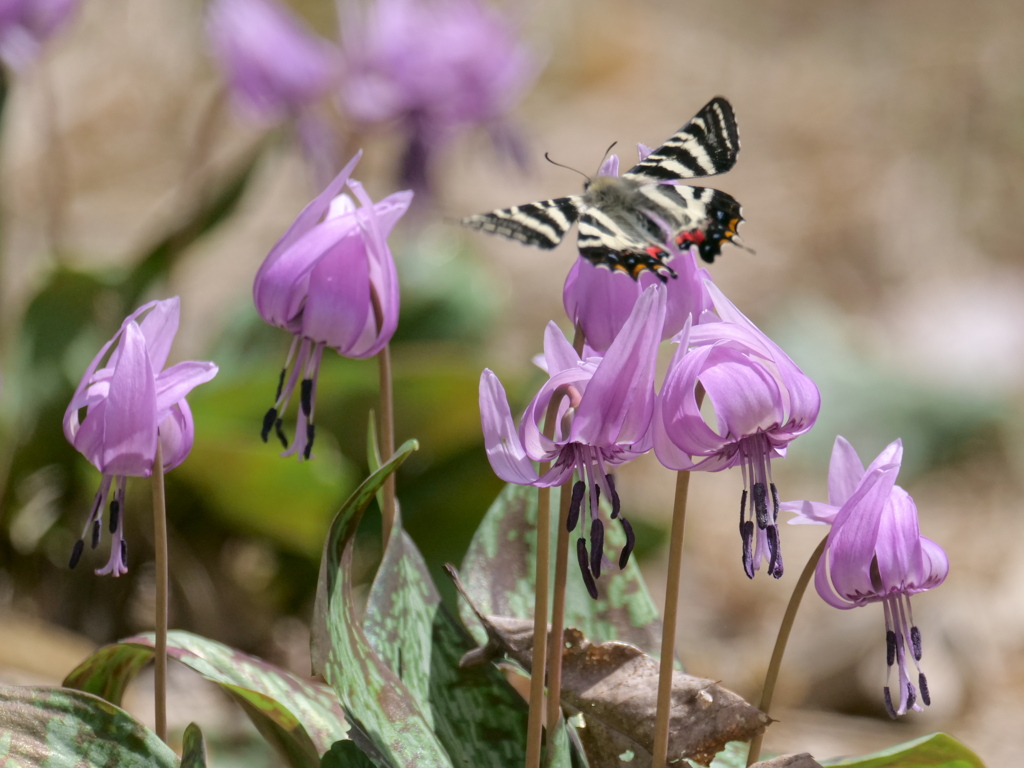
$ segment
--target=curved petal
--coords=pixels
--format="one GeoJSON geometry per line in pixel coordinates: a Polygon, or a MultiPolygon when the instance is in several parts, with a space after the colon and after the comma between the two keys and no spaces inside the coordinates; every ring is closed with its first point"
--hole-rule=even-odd
{"type": "Polygon", "coordinates": [[[335,198],[345,184],[362,155],[362,150],[358,150],[348,163],[323,191],[303,209],[293,223],[271,250],[258,271],[254,283],[254,301],[259,308],[260,302],[259,291],[266,272],[272,268],[285,252],[313,227],[329,209],[331,201],[335,198]]]}
{"type": "Polygon", "coordinates": [[[544,358],[545,370],[551,377],[563,371],[571,370],[579,368],[581,361],[574,348],[555,323],[551,320],[545,328],[544,339],[544,358]]]}
{"type": "Polygon", "coordinates": [[[653,285],[641,295],[627,321],[599,365],[587,387],[573,424],[570,441],[601,447],[619,442],[631,444],[642,439],[650,427],[655,398],[654,383],[656,358],[665,316],[665,291],[653,285]]]}
{"type": "Polygon", "coordinates": [[[182,399],[173,405],[164,419],[160,422],[159,433],[164,469],[165,473],[181,464],[188,455],[193,444],[194,436],[194,424],[191,412],[186,400],[182,399]]]}
{"type": "Polygon", "coordinates": [[[922,555],[922,571],[912,584],[908,584],[908,592],[912,593],[926,590],[939,586],[947,577],[949,570],[949,560],[943,548],[929,538],[923,536],[919,538],[922,555]]]}
{"type": "Polygon", "coordinates": [[[161,371],[166,364],[170,349],[179,326],[180,306],[180,297],[173,297],[163,301],[157,301],[139,324],[141,330],[146,341],[150,361],[154,371],[161,371]]]}
{"type": "Polygon", "coordinates": [[[156,390],[155,378],[147,352],[145,340],[137,324],[132,322],[125,328],[119,348],[120,356],[112,377],[104,415],[103,449],[100,470],[106,474],[137,476],[149,476],[155,455],[157,431],[156,390]]]}
{"type": "Polygon", "coordinates": [[[864,467],[856,451],[848,441],[841,436],[837,436],[835,440],[829,466],[828,483],[828,493],[829,503],[837,507],[842,506],[856,490],[865,473],[864,467]]]}
{"type": "Polygon", "coordinates": [[[376,325],[369,290],[369,264],[364,240],[358,229],[351,229],[347,235],[331,245],[319,260],[310,274],[305,302],[302,311],[300,335],[318,343],[323,342],[345,356],[366,331],[376,334],[376,325]]]}
{"type": "MultiPolygon", "coordinates": [[[[674,447],[689,456],[710,456],[722,450],[730,441],[724,439],[706,424],[696,400],[696,388],[699,375],[714,347],[705,347],[687,351],[680,346],[671,364],[658,398],[661,404],[663,435],[674,447]]],[[[666,450],[665,440],[660,440],[656,432],[655,449],[662,464],[671,469],[680,469],[670,450],[666,450]]]]}
{"type": "Polygon", "coordinates": [[[830,534],[827,548],[830,558],[830,578],[837,592],[847,597],[877,593],[877,585],[872,583],[870,570],[885,504],[894,486],[898,468],[890,466],[874,470],[866,475],[857,490],[843,506],[837,515],[830,534]]]}
{"type": "Polygon", "coordinates": [[[780,510],[797,514],[798,516],[788,521],[792,525],[806,524],[820,524],[831,525],[839,511],[840,507],[820,502],[803,500],[799,501],[783,502],[780,506],[780,510]]]}
{"type": "Polygon", "coordinates": [[[884,506],[878,531],[875,552],[883,591],[893,591],[901,589],[907,581],[912,579],[923,570],[917,509],[909,494],[898,486],[894,486],[884,506]]]}
{"type": "Polygon", "coordinates": [[[539,478],[531,460],[526,454],[515,428],[504,388],[495,374],[486,368],[481,375],[479,391],[479,403],[487,457],[495,473],[505,481],[521,484],[535,484],[539,478]]]}
{"type": "Polygon", "coordinates": [[[264,321],[294,333],[299,330],[303,306],[308,294],[310,275],[321,259],[340,241],[357,230],[351,217],[340,217],[318,224],[310,229],[279,255],[272,264],[265,262],[254,285],[254,299],[257,310],[264,321]]]}
{"type": "Polygon", "coordinates": [[[218,366],[211,362],[186,361],[175,365],[160,373],[156,378],[156,404],[158,420],[162,420],[175,403],[184,399],[187,394],[195,387],[213,379],[219,371],[218,366]]]}
{"type": "Polygon", "coordinates": [[[699,381],[703,385],[714,408],[719,432],[725,439],[738,440],[762,430],[766,431],[780,425],[784,417],[782,397],[777,381],[763,367],[750,359],[725,347],[712,347],[706,362],[699,374],[699,381]]]}

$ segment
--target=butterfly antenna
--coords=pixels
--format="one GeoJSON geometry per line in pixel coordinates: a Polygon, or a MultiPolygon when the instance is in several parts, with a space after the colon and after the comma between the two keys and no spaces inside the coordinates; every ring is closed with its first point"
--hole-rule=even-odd
{"type": "Polygon", "coordinates": [[[574,168],[560,163],[555,161],[550,158],[549,153],[545,152],[544,156],[547,161],[555,166],[563,168],[569,170],[578,174],[588,181],[589,183],[592,179],[584,173],[574,168]]]}

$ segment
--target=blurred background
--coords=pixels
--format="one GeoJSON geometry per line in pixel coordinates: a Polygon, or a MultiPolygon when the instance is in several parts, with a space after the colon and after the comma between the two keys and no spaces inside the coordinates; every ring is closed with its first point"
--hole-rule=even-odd
{"type": "MultiPolygon", "coordinates": [[[[542,376],[529,365],[549,319],[568,327],[561,305],[562,281],[575,256],[568,246],[549,253],[461,230],[453,223],[466,214],[578,191],[579,177],[543,162],[543,154],[591,174],[613,140],[628,167],[636,141],[658,145],[714,95],[726,95],[736,111],[743,147],[736,169],[714,183],[744,204],[743,239],[757,254],[730,248],[711,270],[718,285],[818,383],[822,416],[773,468],[782,499],[825,499],[827,462],[836,433],[846,436],[867,462],[897,436],[905,442],[901,483],[917,500],[923,533],[946,547],[952,568],[944,586],[914,599],[933,705],[892,723],[883,710],[884,626],[880,607],[836,612],[809,592],[792,634],[765,748],[827,757],[870,751],[937,730],[952,732],[994,768],[1019,764],[1024,686],[1024,518],[1021,513],[1024,286],[1024,121],[1024,8],[1000,0],[811,1],[685,3],[594,0],[498,7],[453,0],[428,12],[455,16],[434,31],[413,2],[291,2],[297,38],[276,40],[265,15],[181,0],[91,0],[71,12],[28,56],[5,36],[6,89],[0,146],[3,258],[0,285],[0,680],[56,684],[94,647],[152,626],[151,518],[148,481],[129,481],[126,523],[132,570],[119,580],[91,575],[106,553],[89,553],[74,573],[66,567],[100,477],[62,438],[62,414],[87,363],[127,313],[147,299],[182,296],[182,323],[171,359],[215,360],[221,374],[190,396],[198,435],[190,458],[167,476],[173,597],[170,625],[209,636],[307,674],[309,620],[323,536],[333,512],[364,474],[367,412],[376,399],[376,364],[325,355],[318,391],[316,457],[308,464],[285,460],[257,436],[291,338],[260,321],[251,303],[251,282],[262,259],[298,213],[358,146],[366,153],[355,174],[375,199],[412,184],[418,200],[390,240],[402,281],[402,319],[393,345],[398,437],[421,441],[397,480],[406,526],[434,569],[460,559],[483,512],[501,487],[483,453],[477,407],[478,373],[489,366],[502,376],[516,412],[527,404],[542,376]],[[274,65],[296,63],[275,82],[274,65]]],[[[786,526],[784,579],[745,579],[734,517],[742,479],[735,471],[693,478],[683,580],[679,651],[688,669],[756,700],[782,612],[796,577],[824,529],[786,526]]],[[[661,602],[673,479],[650,455],[622,470],[618,483],[650,589],[661,602]]],[[[187,673],[173,677],[174,689],[214,743],[214,764],[276,765],[231,706],[187,673]]],[[[379,535],[369,520],[362,550],[369,579],[379,535]]]]}

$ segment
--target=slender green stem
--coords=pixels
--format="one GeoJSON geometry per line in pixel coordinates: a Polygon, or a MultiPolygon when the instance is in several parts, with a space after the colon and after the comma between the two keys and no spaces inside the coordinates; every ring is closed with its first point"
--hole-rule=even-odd
{"type": "MultiPolygon", "coordinates": [[[[382,461],[386,462],[393,456],[395,440],[394,433],[394,413],[392,375],[389,343],[378,353],[380,405],[379,424],[379,436],[382,461]]],[[[382,532],[383,548],[387,548],[396,515],[396,494],[395,477],[393,473],[386,478],[382,490],[383,501],[382,516],[382,532]]],[[[376,323],[378,330],[383,326],[383,309],[377,292],[371,284],[370,295],[376,323]]]]}
{"type": "MultiPolygon", "coordinates": [[[[392,377],[389,344],[385,346],[378,355],[380,382],[380,419],[379,428],[383,461],[389,460],[394,454],[394,415],[392,377]]],[[[396,494],[395,477],[393,473],[385,479],[382,491],[383,496],[382,527],[383,546],[386,547],[389,541],[396,514],[396,494]]]]}
{"type": "Polygon", "coordinates": [[[547,726],[550,733],[557,727],[561,712],[561,694],[563,639],[565,620],[565,599],[568,563],[569,535],[567,528],[568,514],[572,496],[573,481],[571,477],[560,489],[560,504],[559,523],[557,531],[555,569],[551,629],[550,651],[548,661],[548,685],[547,726]]]}
{"type": "Polygon", "coordinates": [[[168,612],[168,555],[166,509],[162,450],[158,435],[156,454],[152,474],[156,599],[154,665],[155,663],[155,731],[161,740],[167,742],[166,701],[168,612]]]}
{"type": "MultiPolygon", "coordinates": [[[[548,624],[550,545],[550,487],[539,487],[536,523],[536,558],[534,623],[526,759],[526,768],[540,768],[545,707],[545,673],[548,657],[548,624]]],[[[549,438],[553,435],[560,397],[551,397],[545,417],[544,434],[549,438]]],[[[546,474],[551,465],[544,461],[539,468],[540,475],[546,474]]]]}
{"type": "MultiPolygon", "coordinates": [[[[549,733],[553,733],[561,715],[561,696],[562,662],[567,572],[568,567],[569,533],[567,526],[568,514],[571,503],[573,481],[571,477],[560,489],[560,509],[556,543],[554,584],[550,639],[550,649],[547,666],[548,697],[547,704],[547,727],[549,733]]],[[[573,344],[577,354],[581,355],[586,340],[581,327],[577,322],[575,329],[573,344]]]]}
{"type": "MultiPolygon", "coordinates": [[[[825,536],[813,552],[798,579],[795,585],[781,623],[766,675],[759,707],[767,716],[769,711],[787,643],[800,604],[828,541],[828,536],[825,536]]],[[[747,760],[748,767],[759,759],[763,734],[759,734],[751,742],[747,760]]]]}
{"type": "Polygon", "coordinates": [[[661,649],[657,707],[652,768],[666,768],[671,707],[671,695],[679,593],[686,510],[690,472],[681,470],[677,475],[671,533],[661,649]]]}

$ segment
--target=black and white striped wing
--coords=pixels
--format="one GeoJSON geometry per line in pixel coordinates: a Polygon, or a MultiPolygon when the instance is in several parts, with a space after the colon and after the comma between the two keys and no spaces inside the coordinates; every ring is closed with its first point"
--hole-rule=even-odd
{"type": "Polygon", "coordinates": [[[735,164],[740,147],[737,127],[733,111],[728,101],[721,97],[716,97],[709,102],[685,125],[667,141],[623,175],[637,177],[659,182],[669,182],[683,179],[710,176],[728,171],[735,164]]]}
{"type": "Polygon", "coordinates": [[[721,245],[737,237],[737,229],[742,220],[740,204],[729,195],[716,189],[678,185],[659,184],[642,187],[638,191],[644,202],[634,211],[611,212],[592,207],[580,216],[578,245],[581,254],[596,265],[625,272],[636,279],[645,270],[653,271],[663,279],[674,276],[673,272],[665,263],[671,256],[665,245],[671,242],[681,251],[694,246],[703,260],[710,263],[721,253],[721,245]]]}
{"type": "Polygon", "coordinates": [[[579,205],[581,198],[577,195],[535,202],[462,218],[461,224],[486,232],[492,233],[545,249],[551,249],[558,245],[566,233],[579,216],[579,205]]]}

